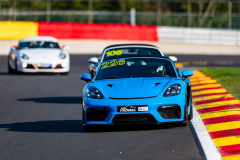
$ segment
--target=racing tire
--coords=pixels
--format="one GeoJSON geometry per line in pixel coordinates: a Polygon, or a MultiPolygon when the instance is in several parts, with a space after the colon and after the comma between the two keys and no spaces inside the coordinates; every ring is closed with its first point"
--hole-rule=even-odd
{"type": "Polygon", "coordinates": [[[83,125],[83,129],[87,132],[91,132],[95,131],[93,127],[95,126],[87,125],[83,125]]]}
{"type": "Polygon", "coordinates": [[[65,72],[61,73],[61,75],[68,75],[70,73],[68,72],[65,72]]]}
{"type": "Polygon", "coordinates": [[[10,64],[9,63],[9,58],[8,61],[8,73],[11,74],[15,73],[15,70],[11,68],[10,64]]]}
{"type": "Polygon", "coordinates": [[[188,111],[187,107],[185,107],[184,116],[184,121],[182,122],[182,126],[188,126],[188,111]]]}
{"type": "Polygon", "coordinates": [[[190,103],[190,112],[188,116],[188,120],[192,120],[193,116],[193,112],[192,99],[192,94],[190,89],[190,93],[189,93],[191,97],[190,98],[188,103],[190,103]]]}
{"type": "Polygon", "coordinates": [[[15,74],[19,74],[17,63],[17,57],[15,60],[15,74]]]}
{"type": "Polygon", "coordinates": [[[190,114],[188,116],[188,120],[192,120],[193,116],[193,108],[192,103],[191,101],[190,110],[190,114]]]}

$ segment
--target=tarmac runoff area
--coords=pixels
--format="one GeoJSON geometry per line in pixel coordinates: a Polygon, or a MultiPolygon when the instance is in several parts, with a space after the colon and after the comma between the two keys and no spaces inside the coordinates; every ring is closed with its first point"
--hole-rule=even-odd
{"type": "MultiPolygon", "coordinates": [[[[197,134],[198,134],[199,140],[205,152],[207,159],[220,159],[219,154],[221,155],[221,160],[239,160],[240,158],[240,111],[239,112],[240,105],[240,101],[235,99],[232,95],[227,92],[217,81],[205,75],[199,71],[194,71],[194,76],[191,77],[192,94],[193,98],[193,103],[198,113],[201,118],[204,125],[209,134],[200,134],[205,131],[203,126],[199,136],[199,126],[197,127],[194,126],[194,120],[192,122],[197,134]],[[218,155],[217,151],[211,145],[213,141],[219,153],[218,155]],[[212,142],[207,138],[210,135],[212,142]]],[[[196,114],[195,117],[199,115],[196,114]]]]}
{"type": "MultiPolygon", "coordinates": [[[[173,54],[200,55],[240,55],[240,46],[224,45],[213,45],[193,44],[173,43],[157,42],[141,41],[137,41],[115,40],[91,40],[87,39],[89,40],[59,40],[59,42],[60,46],[67,45],[71,46],[69,50],[68,50],[70,54],[100,54],[106,46],[107,46],[115,44],[132,44],[136,43],[145,44],[151,44],[156,46],[160,48],[164,54],[173,54]]],[[[0,55],[7,55],[9,52],[10,48],[14,45],[18,45],[18,40],[0,40],[0,55]]]]}

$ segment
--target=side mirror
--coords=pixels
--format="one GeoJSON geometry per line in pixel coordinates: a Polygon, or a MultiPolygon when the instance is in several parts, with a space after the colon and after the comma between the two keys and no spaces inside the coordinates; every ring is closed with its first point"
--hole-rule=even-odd
{"type": "Polygon", "coordinates": [[[170,59],[174,62],[178,60],[177,57],[173,56],[169,56],[169,60],[170,59]]]}
{"type": "Polygon", "coordinates": [[[91,75],[88,73],[86,73],[80,76],[81,81],[82,80],[87,82],[87,83],[91,81],[91,75]]]}
{"type": "Polygon", "coordinates": [[[63,45],[61,49],[66,50],[68,50],[70,47],[67,45],[63,45]]]}
{"type": "Polygon", "coordinates": [[[17,50],[18,48],[18,47],[14,45],[12,48],[12,49],[17,50]]]}
{"type": "Polygon", "coordinates": [[[94,57],[91,58],[87,61],[90,63],[98,64],[98,58],[94,57]]]}
{"type": "Polygon", "coordinates": [[[193,75],[193,72],[189,70],[183,70],[182,73],[182,77],[186,79],[187,78],[193,75]]]}

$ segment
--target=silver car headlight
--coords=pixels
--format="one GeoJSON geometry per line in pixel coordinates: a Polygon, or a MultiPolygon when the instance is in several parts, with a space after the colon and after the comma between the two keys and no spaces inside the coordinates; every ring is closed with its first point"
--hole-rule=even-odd
{"type": "Polygon", "coordinates": [[[23,59],[29,59],[29,58],[26,54],[22,53],[21,52],[20,57],[23,59]]]}
{"type": "Polygon", "coordinates": [[[173,96],[180,94],[181,90],[181,85],[177,83],[178,84],[173,84],[167,88],[163,95],[164,97],[168,97],[173,96]]]}
{"type": "Polygon", "coordinates": [[[66,58],[66,54],[63,52],[61,52],[59,56],[60,59],[65,59],[66,58]]]}
{"type": "Polygon", "coordinates": [[[88,88],[87,86],[86,93],[86,94],[88,98],[99,99],[103,99],[103,96],[101,92],[100,93],[100,89],[99,91],[96,87],[90,86],[88,88]]]}

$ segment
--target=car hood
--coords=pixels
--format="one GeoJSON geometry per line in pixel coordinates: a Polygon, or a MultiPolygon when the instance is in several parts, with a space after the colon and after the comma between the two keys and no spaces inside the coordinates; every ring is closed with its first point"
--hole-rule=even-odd
{"type": "Polygon", "coordinates": [[[61,54],[61,49],[28,49],[24,50],[20,50],[20,54],[21,53],[25,54],[30,58],[28,59],[36,62],[41,62],[50,61],[58,59],[60,52],[61,54]]]}
{"type": "Polygon", "coordinates": [[[163,77],[165,78],[132,78],[124,79],[104,80],[98,80],[97,82],[105,92],[110,98],[139,98],[154,97],[158,95],[162,90],[173,78],[163,77]]]}

